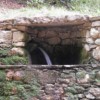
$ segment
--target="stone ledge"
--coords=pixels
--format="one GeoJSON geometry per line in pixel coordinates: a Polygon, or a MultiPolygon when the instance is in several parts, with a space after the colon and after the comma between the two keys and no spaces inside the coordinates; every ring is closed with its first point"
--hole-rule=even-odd
{"type": "Polygon", "coordinates": [[[78,65],[0,65],[0,69],[18,69],[16,68],[20,69],[18,68],[26,69],[27,68],[31,70],[34,68],[35,69],[68,69],[81,68],[85,68],[89,67],[96,68],[100,68],[100,64],[80,64],[78,65]]]}
{"type": "Polygon", "coordinates": [[[52,17],[54,16],[50,17],[46,16],[44,17],[40,17],[42,16],[38,17],[29,18],[21,17],[23,18],[18,18],[7,20],[0,21],[0,24],[4,23],[6,23],[2,25],[4,25],[13,24],[14,26],[16,25],[20,25],[31,26],[29,25],[33,26],[31,25],[35,26],[39,25],[40,26],[47,26],[48,25],[53,26],[57,25],[57,26],[61,25],[59,26],[64,25],[64,26],[67,25],[78,25],[86,23],[89,19],[89,17],[84,15],[85,16],[79,15],[71,15],[73,16],[66,15],[68,16],[58,17],[52,17]]]}

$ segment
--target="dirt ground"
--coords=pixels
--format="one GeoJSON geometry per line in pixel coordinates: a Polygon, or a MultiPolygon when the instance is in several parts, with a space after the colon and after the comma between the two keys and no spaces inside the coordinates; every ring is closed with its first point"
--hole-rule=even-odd
{"type": "Polygon", "coordinates": [[[23,4],[19,4],[15,1],[17,0],[0,0],[0,10],[5,9],[18,9],[24,7],[26,6],[23,4]]]}

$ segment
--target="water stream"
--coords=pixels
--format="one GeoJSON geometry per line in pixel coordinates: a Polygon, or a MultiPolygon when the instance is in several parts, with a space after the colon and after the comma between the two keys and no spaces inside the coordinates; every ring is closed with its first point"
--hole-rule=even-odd
{"type": "Polygon", "coordinates": [[[38,48],[43,54],[45,58],[47,65],[52,65],[52,63],[49,56],[42,48],[38,47],[38,48]]]}

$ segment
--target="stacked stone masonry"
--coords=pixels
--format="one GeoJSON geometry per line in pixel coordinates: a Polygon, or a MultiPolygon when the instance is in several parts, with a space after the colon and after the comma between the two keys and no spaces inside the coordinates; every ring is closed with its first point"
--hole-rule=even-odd
{"type": "Polygon", "coordinates": [[[66,65],[62,66],[60,65],[52,66],[40,65],[42,66],[31,65],[27,66],[27,65],[14,66],[8,65],[10,66],[1,66],[0,75],[0,99],[3,100],[100,100],[100,64],[98,65],[66,65]]]}
{"type": "MultiPolygon", "coordinates": [[[[26,45],[29,45],[27,44],[29,41],[33,41],[32,49],[39,45],[43,48],[50,54],[56,54],[52,57],[55,58],[57,52],[61,51],[67,45],[73,44],[74,45],[85,45],[86,39],[86,31],[90,29],[91,23],[88,16],[78,15],[73,15],[71,16],[66,16],[61,18],[51,17],[34,17],[33,19],[27,18],[18,18],[9,20],[1,21],[0,22],[0,45],[1,49],[4,48],[10,49],[9,50],[7,57],[9,54],[13,55],[18,54],[16,55],[24,56],[28,55],[27,49],[26,51],[25,49],[26,45]]],[[[1,65],[2,64],[6,63],[5,62],[3,58],[5,56],[1,56],[3,60],[3,63],[1,61],[1,65]]],[[[65,49],[64,54],[66,51],[65,49]]],[[[58,61],[53,61],[56,62],[58,61]]],[[[26,64],[25,62],[24,64],[26,64]]]]}
{"type": "Polygon", "coordinates": [[[100,17],[91,18],[86,16],[79,15],[75,15],[73,16],[66,16],[62,18],[49,17],[45,17],[23,18],[17,18],[9,20],[0,21],[0,75],[0,100],[100,100],[100,64],[99,66],[100,60],[100,17]],[[38,69],[38,66],[30,66],[26,65],[21,66],[23,64],[31,64],[31,62],[29,62],[29,58],[28,51],[25,49],[27,45],[31,40],[33,44],[29,47],[31,47],[30,50],[36,48],[37,44],[44,48],[45,48],[45,50],[52,54],[53,53],[57,53],[53,51],[59,50],[58,51],[63,47],[70,44],[74,45],[79,44],[77,45],[82,45],[86,51],[89,55],[89,59],[92,65],[83,65],[79,67],[67,66],[62,66],[60,65],[53,68],[53,66],[44,66],[48,68],[45,68],[41,65],[38,69]],[[10,64],[14,65],[16,66],[11,67],[10,64]],[[2,65],[6,65],[9,64],[9,66],[5,66],[5,67],[2,65]],[[16,65],[20,65],[17,69],[16,65]],[[91,60],[94,59],[96,60],[91,60]]]}
{"type": "Polygon", "coordinates": [[[86,36],[86,40],[87,44],[86,43],[85,47],[88,52],[92,51],[91,56],[92,54],[93,58],[98,59],[96,60],[100,61],[100,19],[98,20],[99,19],[95,20],[97,19],[93,20],[95,19],[91,20],[92,22],[91,28],[88,32],[87,30],[86,36]]]}

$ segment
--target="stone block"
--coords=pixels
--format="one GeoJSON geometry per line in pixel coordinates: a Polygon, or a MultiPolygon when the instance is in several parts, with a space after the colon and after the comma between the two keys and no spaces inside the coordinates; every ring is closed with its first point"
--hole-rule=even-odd
{"type": "Polygon", "coordinates": [[[15,32],[13,32],[13,42],[26,42],[29,38],[27,34],[19,31],[15,32]]]}
{"type": "Polygon", "coordinates": [[[10,31],[0,31],[0,47],[4,48],[5,47],[11,47],[12,43],[12,32],[10,31]]]}
{"type": "Polygon", "coordinates": [[[11,44],[16,47],[25,47],[25,42],[18,42],[16,43],[11,44]]]}
{"type": "Polygon", "coordinates": [[[97,48],[93,50],[92,55],[95,59],[100,61],[100,46],[97,47],[97,48]]]}
{"type": "Polygon", "coordinates": [[[47,42],[52,45],[55,45],[60,44],[61,41],[59,37],[55,37],[47,39],[47,42]]]}
{"type": "Polygon", "coordinates": [[[95,27],[100,26],[100,21],[94,21],[96,22],[92,22],[92,26],[95,27]]]}

